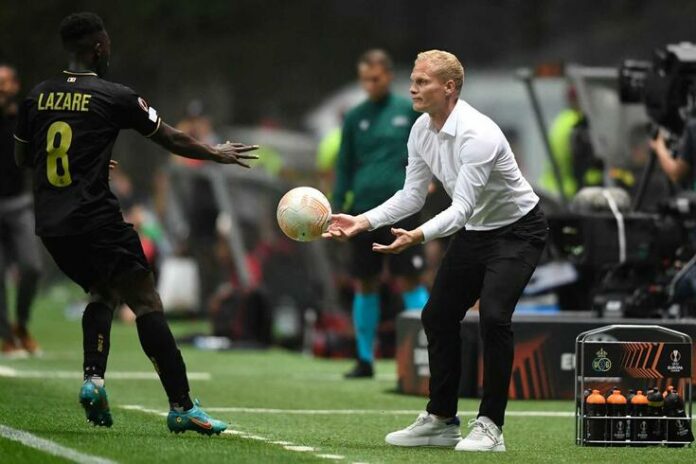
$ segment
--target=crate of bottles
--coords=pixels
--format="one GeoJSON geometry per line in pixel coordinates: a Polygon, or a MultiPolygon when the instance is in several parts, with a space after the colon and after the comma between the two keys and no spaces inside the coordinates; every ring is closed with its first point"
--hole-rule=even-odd
{"type": "Polygon", "coordinates": [[[694,439],[692,429],[692,363],[693,345],[691,337],[683,333],[656,325],[611,325],[581,333],[576,339],[576,383],[575,387],[576,407],[576,444],[583,446],[664,446],[673,447],[690,446],[694,439]]]}

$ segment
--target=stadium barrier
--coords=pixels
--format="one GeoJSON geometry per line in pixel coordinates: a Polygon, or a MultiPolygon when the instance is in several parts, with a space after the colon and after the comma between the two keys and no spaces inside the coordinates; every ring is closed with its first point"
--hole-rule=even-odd
{"type": "MultiPolygon", "coordinates": [[[[612,323],[643,325],[656,322],[652,320],[618,319],[598,319],[585,312],[571,312],[549,316],[527,315],[513,315],[515,356],[509,394],[510,399],[573,399],[575,395],[575,339],[580,333],[612,323]]],[[[397,389],[405,394],[427,395],[429,377],[427,343],[418,312],[405,312],[397,317],[397,389]]],[[[480,349],[481,343],[478,332],[478,312],[469,311],[461,324],[462,348],[462,372],[460,386],[460,397],[479,397],[482,386],[482,357],[480,349]]],[[[696,320],[660,320],[662,326],[685,333],[696,338],[696,320]]],[[[664,390],[669,384],[669,379],[656,379],[656,386],[664,390]]],[[[601,339],[611,340],[611,334],[606,334],[601,339]]],[[[691,370],[694,381],[696,376],[691,370]]]]}

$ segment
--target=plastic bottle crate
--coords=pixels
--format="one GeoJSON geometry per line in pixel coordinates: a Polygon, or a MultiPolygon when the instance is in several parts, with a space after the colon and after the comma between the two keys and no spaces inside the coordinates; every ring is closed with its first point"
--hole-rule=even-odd
{"type": "Polygon", "coordinates": [[[576,444],[583,446],[690,446],[693,440],[692,429],[692,363],[693,345],[691,337],[683,333],[655,325],[610,325],[582,333],[576,339],[576,384],[575,388],[576,406],[576,444]],[[653,406],[647,408],[646,415],[608,415],[605,408],[605,414],[596,416],[589,414],[592,407],[586,404],[585,392],[596,388],[604,395],[606,389],[615,386],[625,392],[630,388],[646,391],[648,387],[655,387],[660,392],[671,385],[681,398],[684,417],[668,416],[657,408],[657,400],[653,396],[653,406]],[[649,439],[635,439],[635,425],[649,429],[649,439]],[[625,439],[612,439],[612,437],[620,437],[623,432],[625,439]],[[592,426],[593,421],[599,422],[599,426],[592,426]]]}

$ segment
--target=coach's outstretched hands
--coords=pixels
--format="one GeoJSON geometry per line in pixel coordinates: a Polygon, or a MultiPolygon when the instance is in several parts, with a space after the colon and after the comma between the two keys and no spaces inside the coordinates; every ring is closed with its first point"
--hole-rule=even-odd
{"type": "MultiPolygon", "coordinates": [[[[323,238],[336,239],[344,241],[370,228],[370,223],[364,215],[353,216],[344,214],[336,214],[331,216],[327,230],[322,235],[323,238]]],[[[420,228],[409,231],[404,229],[392,228],[391,232],[395,236],[395,240],[389,245],[384,245],[373,242],[372,250],[379,253],[388,254],[397,254],[410,247],[422,242],[424,238],[423,233],[420,228]]]]}
{"type": "Polygon", "coordinates": [[[408,231],[408,230],[397,228],[391,228],[391,232],[396,238],[390,245],[384,245],[376,243],[373,243],[372,250],[379,253],[388,254],[397,254],[412,246],[422,242],[424,240],[424,236],[420,228],[408,231]]]}
{"type": "Polygon", "coordinates": [[[370,225],[366,217],[362,215],[357,216],[353,216],[345,214],[333,214],[330,219],[327,231],[322,234],[322,237],[331,239],[346,240],[358,234],[359,233],[369,229],[370,225]]]}
{"type": "Polygon", "coordinates": [[[258,155],[246,153],[258,149],[259,145],[248,145],[241,143],[237,143],[226,141],[225,143],[216,145],[213,147],[217,155],[213,160],[216,162],[223,164],[237,164],[247,168],[251,168],[244,160],[251,160],[258,159],[258,155]]]}

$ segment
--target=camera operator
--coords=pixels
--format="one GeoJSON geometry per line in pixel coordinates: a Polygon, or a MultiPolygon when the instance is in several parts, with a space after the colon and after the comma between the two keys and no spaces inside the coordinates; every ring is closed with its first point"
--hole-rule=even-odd
{"type": "Polygon", "coordinates": [[[660,130],[656,138],[650,141],[650,146],[656,155],[662,169],[670,180],[674,183],[691,190],[696,190],[696,120],[693,116],[688,119],[682,136],[674,153],[667,145],[665,134],[660,130]]]}
{"type": "MultiPolygon", "coordinates": [[[[650,145],[656,155],[662,169],[672,182],[679,185],[686,190],[696,191],[696,118],[692,116],[687,119],[683,133],[675,149],[671,150],[667,145],[665,134],[660,131],[656,138],[650,141],[650,145]]],[[[686,303],[688,307],[693,308],[696,303],[696,268],[693,264],[693,257],[679,272],[675,277],[672,284],[672,296],[675,301],[686,303]]],[[[689,241],[692,246],[696,241],[693,229],[689,236],[689,241]]],[[[692,248],[687,245],[687,249],[692,248]]]]}

